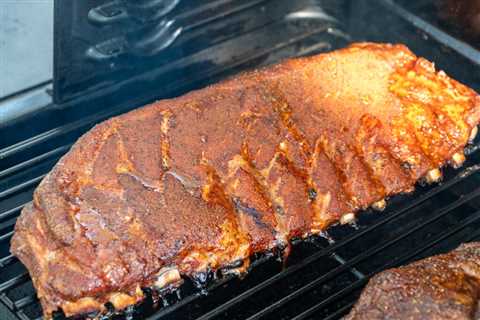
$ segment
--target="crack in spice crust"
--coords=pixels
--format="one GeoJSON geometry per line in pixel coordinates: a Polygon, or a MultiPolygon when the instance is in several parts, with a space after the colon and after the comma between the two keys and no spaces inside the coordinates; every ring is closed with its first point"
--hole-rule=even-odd
{"type": "Polygon", "coordinates": [[[99,124],[81,138],[46,177],[35,192],[33,205],[25,207],[17,223],[12,241],[12,251],[28,268],[47,318],[58,308],[70,316],[95,311],[105,312],[105,302],[122,309],[143,299],[141,289],[171,283],[179,276],[194,277],[209,270],[242,273],[246,272],[251,254],[271,250],[288,250],[291,238],[318,234],[334,223],[352,221],[357,210],[371,206],[382,209],[388,196],[411,191],[416,181],[425,177],[434,180],[442,177],[437,168],[448,163],[458,164],[463,161],[462,152],[480,119],[480,100],[475,92],[435,70],[426,60],[417,57],[402,45],[360,43],[333,52],[306,58],[294,59],[263,69],[245,73],[215,85],[172,99],[160,101],[99,124]]]}

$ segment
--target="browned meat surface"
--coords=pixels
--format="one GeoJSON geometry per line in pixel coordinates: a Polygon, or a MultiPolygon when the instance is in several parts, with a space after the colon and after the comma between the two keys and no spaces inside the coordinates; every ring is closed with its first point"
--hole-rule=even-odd
{"type": "Polygon", "coordinates": [[[143,299],[142,287],[162,288],[178,284],[181,276],[194,276],[203,271],[230,268],[229,272],[244,272],[249,265],[249,255],[285,246],[291,238],[316,234],[334,222],[349,220],[357,210],[373,205],[380,208],[386,196],[411,190],[418,179],[425,178],[433,182],[440,178],[439,167],[450,161],[459,166],[464,159],[463,150],[480,119],[480,103],[475,92],[435,70],[431,63],[414,55],[403,45],[373,44],[364,43],[313,57],[290,60],[265,69],[251,72],[175,99],[164,100],[101,123],[82,137],[47,176],[36,190],[33,203],[25,208],[17,223],[11,250],[28,268],[47,317],[60,307],[68,315],[104,310],[104,303],[111,302],[118,310],[143,299]]]}
{"type": "Polygon", "coordinates": [[[363,292],[357,304],[344,320],[393,320],[397,319],[406,320],[471,320],[480,319],[479,301],[480,295],[480,242],[463,245],[449,253],[428,258],[403,267],[387,270],[373,277],[363,292]]]}

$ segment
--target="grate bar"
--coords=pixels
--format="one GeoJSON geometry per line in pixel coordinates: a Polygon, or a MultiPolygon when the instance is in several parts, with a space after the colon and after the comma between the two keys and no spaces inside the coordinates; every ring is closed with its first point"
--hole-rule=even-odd
{"type": "Polygon", "coordinates": [[[379,252],[389,247],[413,233],[436,221],[447,214],[451,211],[474,198],[480,195],[480,189],[476,189],[475,191],[468,194],[438,211],[438,214],[420,224],[417,225],[406,232],[388,241],[381,245],[372,248],[355,257],[339,267],[331,271],[307,284],[278,300],[254,315],[248,318],[248,320],[258,319],[278,308],[295,298],[308,291],[317,285],[336,276],[352,267],[355,264],[362,261],[379,252]]]}
{"type": "Polygon", "coordinates": [[[36,302],[37,300],[36,295],[29,295],[25,297],[15,301],[14,303],[14,307],[18,310],[23,308],[36,302]]]}
{"type": "Polygon", "coordinates": [[[59,156],[65,153],[70,148],[72,144],[68,144],[63,146],[62,146],[47,152],[40,155],[18,164],[11,167],[0,172],[0,178],[13,174],[17,172],[25,170],[51,157],[55,156],[59,156]]]}
{"type": "Polygon", "coordinates": [[[354,241],[373,230],[399,217],[404,213],[429,199],[442,191],[451,187],[459,182],[463,179],[468,177],[480,171],[480,166],[473,166],[463,171],[456,176],[433,189],[428,191],[418,198],[412,201],[406,206],[390,214],[380,221],[360,231],[354,233],[349,237],[341,241],[337,242],[323,250],[311,255],[300,264],[292,266],[285,270],[278,273],[272,277],[249,289],[238,295],[234,298],[217,307],[199,318],[197,320],[205,320],[217,315],[246,298],[247,298],[269,286],[273,283],[280,280],[325,256],[333,252],[343,246],[354,241]]]}
{"type": "Polygon", "coordinates": [[[45,319],[41,316],[40,316],[36,318],[32,319],[32,317],[28,316],[21,310],[16,313],[18,317],[22,320],[43,320],[45,319]]]}
{"type": "Polygon", "coordinates": [[[67,134],[71,132],[90,125],[103,119],[105,119],[125,110],[127,107],[101,112],[94,114],[63,126],[60,126],[37,135],[28,139],[22,141],[0,150],[0,159],[6,158],[12,156],[29,148],[36,145],[54,138],[61,135],[67,134]]]}
{"type": "Polygon", "coordinates": [[[16,260],[15,256],[14,256],[11,254],[9,254],[9,255],[0,259],[0,267],[2,267],[2,268],[12,263],[16,260]]]}
{"type": "MultiPolygon", "coordinates": [[[[353,266],[350,270],[350,272],[356,276],[359,280],[360,279],[367,277],[361,272],[354,267],[353,266]]],[[[337,253],[333,253],[332,256],[333,258],[341,264],[343,265],[347,264],[347,261],[337,253]]]]}
{"type": "Polygon", "coordinates": [[[480,236],[480,230],[477,230],[479,231],[474,232],[467,238],[466,242],[469,242],[476,239],[476,238],[480,236]]]}
{"type": "Polygon", "coordinates": [[[200,297],[202,296],[198,295],[193,294],[195,295],[190,295],[182,299],[177,303],[169,307],[164,309],[160,309],[156,314],[149,318],[147,319],[159,319],[164,315],[171,312],[176,310],[181,307],[190,303],[191,303],[200,297]]]}
{"type": "Polygon", "coordinates": [[[2,213],[0,213],[0,221],[3,220],[7,219],[18,214],[28,202],[27,203],[20,205],[14,208],[10,209],[9,210],[2,213]]]}
{"type": "Polygon", "coordinates": [[[342,315],[348,312],[353,306],[356,302],[357,301],[353,301],[351,302],[339,309],[337,311],[325,318],[323,319],[326,320],[332,320],[337,319],[342,315]]]}
{"type": "Polygon", "coordinates": [[[11,231],[6,233],[0,236],[0,242],[2,242],[9,239],[13,236],[14,231],[13,230],[11,231]]]}
{"type": "Polygon", "coordinates": [[[14,225],[15,225],[16,219],[17,218],[13,218],[4,222],[0,223],[0,230],[5,229],[14,225]]]}
{"type": "Polygon", "coordinates": [[[311,307],[295,317],[291,320],[300,320],[305,318],[340,296],[345,295],[365,284],[369,278],[381,271],[388,269],[396,265],[399,265],[407,261],[434,246],[440,242],[452,236],[466,227],[471,224],[480,221],[480,210],[478,210],[468,218],[465,219],[462,223],[451,229],[446,233],[444,233],[437,237],[432,241],[427,243],[416,250],[407,254],[396,260],[392,260],[384,266],[377,269],[368,274],[366,278],[358,280],[347,287],[336,293],[318,304],[311,307]]]}
{"type": "Polygon", "coordinates": [[[13,194],[26,188],[34,186],[42,180],[46,175],[47,174],[43,174],[39,176],[31,179],[15,186],[0,192],[0,200],[2,200],[13,194]]]}
{"type": "Polygon", "coordinates": [[[357,289],[359,289],[363,286],[368,282],[368,278],[364,278],[364,279],[357,280],[357,281],[351,284],[347,287],[341,290],[330,296],[326,299],[308,309],[291,319],[292,320],[300,320],[304,319],[309,316],[316,311],[320,309],[331,302],[339,298],[348,294],[357,289]]]}
{"type": "Polygon", "coordinates": [[[10,279],[0,284],[0,293],[2,293],[7,290],[20,284],[30,280],[30,278],[28,272],[22,272],[21,274],[10,279]]]}
{"type": "Polygon", "coordinates": [[[14,309],[13,303],[5,293],[1,293],[0,296],[0,307],[2,306],[1,304],[3,301],[3,304],[13,311],[14,309]]]}

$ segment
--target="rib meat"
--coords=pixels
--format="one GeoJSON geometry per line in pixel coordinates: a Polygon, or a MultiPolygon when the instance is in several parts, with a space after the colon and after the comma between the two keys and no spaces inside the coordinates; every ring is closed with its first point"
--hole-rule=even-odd
{"type": "Polygon", "coordinates": [[[360,43],[341,50],[306,58],[295,59],[264,69],[250,72],[175,99],[163,100],[101,123],[83,136],[44,179],[35,192],[33,203],[26,206],[17,222],[11,250],[28,267],[47,318],[59,307],[68,315],[105,310],[104,303],[109,302],[118,310],[143,299],[142,287],[163,288],[179,284],[180,276],[194,277],[207,270],[225,270],[240,273],[248,269],[250,256],[254,253],[286,247],[290,239],[316,234],[338,221],[347,221],[359,210],[373,205],[381,209],[387,196],[410,191],[418,179],[439,180],[438,168],[450,161],[459,166],[463,160],[463,150],[480,117],[480,103],[475,92],[434,69],[433,64],[416,56],[403,45],[360,43]]]}
{"type": "Polygon", "coordinates": [[[369,320],[392,319],[427,320],[472,320],[480,318],[478,307],[480,296],[480,242],[463,245],[449,253],[428,258],[403,267],[391,269],[383,272],[373,277],[363,292],[357,304],[344,320],[369,320]]]}

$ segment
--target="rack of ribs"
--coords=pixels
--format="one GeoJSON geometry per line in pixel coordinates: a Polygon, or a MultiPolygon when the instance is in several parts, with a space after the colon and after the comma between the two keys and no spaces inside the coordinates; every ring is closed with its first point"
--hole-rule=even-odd
{"type": "Polygon", "coordinates": [[[144,287],[163,289],[178,286],[183,277],[197,277],[208,270],[241,274],[249,268],[249,257],[258,252],[288,250],[289,240],[318,234],[332,224],[350,222],[359,210],[371,207],[381,210],[388,196],[412,191],[417,180],[438,181],[441,177],[440,167],[447,164],[458,166],[464,161],[464,147],[475,136],[480,116],[480,100],[474,91],[450,78],[428,61],[415,55],[402,45],[359,43],[337,51],[310,57],[294,59],[264,69],[252,71],[174,99],[163,100],[103,122],[81,137],[37,187],[32,203],[25,207],[16,225],[11,250],[28,268],[46,317],[61,308],[67,316],[106,310],[105,304],[121,310],[142,300],[144,287]]]}
{"type": "Polygon", "coordinates": [[[366,320],[395,319],[424,320],[444,319],[467,320],[479,319],[480,313],[478,309],[478,305],[480,298],[480,242],[462,245],[452,252],[424,259],[403,267],[387,270],[373,277],[363,292],[357,304],[344,320],[366,320]]]}

